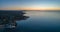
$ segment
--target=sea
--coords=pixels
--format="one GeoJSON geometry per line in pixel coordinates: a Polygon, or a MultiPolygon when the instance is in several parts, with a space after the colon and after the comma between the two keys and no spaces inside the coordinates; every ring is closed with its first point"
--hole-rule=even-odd
{"type": "Polygon", "coordinates": [[[0,32],[60,32],[60,12],[56,11],[45,11],[47,12],[43,11],[25,11],[26,14],[23,15],[28,16],[29,16],[29,18],[25,20],[22,20],[16,21],[17,25],[16,28],[12,29],[7,28],[3,29],[0,29],[0,32]]]}

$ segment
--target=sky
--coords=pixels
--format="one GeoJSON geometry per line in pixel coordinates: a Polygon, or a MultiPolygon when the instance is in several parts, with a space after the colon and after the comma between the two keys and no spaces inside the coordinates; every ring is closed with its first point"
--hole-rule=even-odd
{"type": "Polygon", "coordinates": [[[0,10],[60,10],[60,0],[0,0],[0,10]]]}

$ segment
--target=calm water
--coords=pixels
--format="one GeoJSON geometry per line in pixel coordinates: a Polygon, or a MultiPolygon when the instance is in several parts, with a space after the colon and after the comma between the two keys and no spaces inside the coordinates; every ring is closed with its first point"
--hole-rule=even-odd
{"type": "Polygon", "coordinates": [[[11,30],[11,32],[60,32],[60,12],[46,12],[34,11],[26,11],[26,14],[25,15],[30,17],[26,20],[16,21],[17,22],[17,26],[16,29],[0,29],[2,30],[0,31],[7,32],[11,30]]]}

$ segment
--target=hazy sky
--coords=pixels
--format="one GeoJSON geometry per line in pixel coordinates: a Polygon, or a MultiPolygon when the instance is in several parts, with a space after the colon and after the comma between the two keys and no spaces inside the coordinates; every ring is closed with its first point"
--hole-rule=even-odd
{"type": "Polygon", "coordinates": [[[0,10],[60,10],[60,0],[0,0],[0,10]]]}

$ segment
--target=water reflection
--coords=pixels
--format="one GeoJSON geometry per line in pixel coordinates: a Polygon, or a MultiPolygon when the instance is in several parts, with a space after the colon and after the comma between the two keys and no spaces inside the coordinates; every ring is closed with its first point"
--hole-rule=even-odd
{"type": "MultiPolygon", "coordinates": [[[[39,11],[26,11],[26,14],[23,15],[24,17],[23,18],[26,16],[29,16],[30,18],[26,17],[26,19],[22,19],[21,17],[19,21],[19,17],[17,17],[16,20],[14,16],[14,18],[17,24],[16,28],[13,29],[11,29],[10,28],[8,29],[7,27],[6,29],[1,29],[1,31],[0,32],[2,31],[2,32],[60,32],[60,12],[39,12],[39,11]],[[18,21],[16,21],[18,19],[18,21]],[[20,20],[22,20],[21,22],[20,20]],[[25,16],[24,15],[25,15],[25,16]],[[27,20],[26,20],[27,19],[27,20]]],[[[11,19],[10,19],[11,20],[11,19]]],[[[9,23],[10,23],[10,22],[9,23]]],[[[13,23],[14,23],[14,22],[13,23]]]]}

